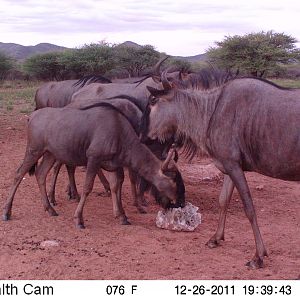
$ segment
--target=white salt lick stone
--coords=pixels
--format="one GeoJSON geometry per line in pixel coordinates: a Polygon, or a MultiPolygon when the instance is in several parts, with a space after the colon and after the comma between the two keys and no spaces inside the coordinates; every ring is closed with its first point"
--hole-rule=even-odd
{"type": "Polygon", "coordinates": [[[160,228],[177,231],[194,231],[197,226],[201,223],[201,214],[197,212],[199,208],[195,206],[188,202],[187,202],[184,208],[174,208],[162,211],[162,210],[158,212],[156,219],[156,226],[160,228]]]}
{"type": "Polygon", "coordinates": [[[55,247],[59,246],[59,242],[54,240],[46,240],[40,243],[40,247],[45,248],[55,247]]]}

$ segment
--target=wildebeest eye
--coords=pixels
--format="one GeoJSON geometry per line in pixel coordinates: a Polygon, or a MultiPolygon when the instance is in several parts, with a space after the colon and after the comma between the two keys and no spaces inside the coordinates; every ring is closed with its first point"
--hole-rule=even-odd
{"type": "Polygon", "coordinates": [[[149,104],[152,105],[153,105],[157,103],[159,99],[154,96],[150,96],[149,100],[149,104]]]}

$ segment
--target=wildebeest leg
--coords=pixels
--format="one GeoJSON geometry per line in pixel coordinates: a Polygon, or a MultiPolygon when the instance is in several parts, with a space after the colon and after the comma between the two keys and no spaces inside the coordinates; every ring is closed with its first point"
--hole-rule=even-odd
{"type": "Polygon", "coordinates": [[[108,179],[111,189],[111,196],[113,204],[113,211],[115,218],[119,219],[121,224],[123,225],[127,225],[131,224],[128,221],[123,208],[121,200],[121,192],[122,186],[124,179],[124,172],[123,168],[119,168],[117,171],[108,173],[108,179]]]}
{"type": "Polygon", "coordinates": [[[74,166],[70,166],[66,165],[66,167],[68,174],[69,179],[68,194],[70,200],[73,199],[77,200],[78,202],[80,199],[80,197],[77,190],[75,179],[75,168],[74,166]]]}
{"type": "Polygon", "coordinates": [[[231,178],[239,193],[243,203],[245,213],[251,224],[254,235],[256,246],[256,252],[252,260],[247,263],[247,266],[254,268],[259,268],[263,267],[263,260],[264,256],[267,256],[267,252],[264,245],[260,232],[257,221],[256,213],[255,210],[248,185],[244,173],[238,163],[227,163],[223,165],[231,178]]]}
{"type": "Polygon", "coordinates": [[[53,168],[53,172],[52,176],[49,190],[48,195],[50,202],[52,205],[56,205],[55,192],[56,183],[58,175],[62,165],[63,164],[58,161],[56,161],[53,168]]]}
{"type": "Polygon", "coordinates": [[[101,169],[99,169],[98,174],[97,174],[100,181],[104,187],[105,191],[105,192],[99,194],[104,197],[109,197],[111,196],[111,192],[109,183],[106,178],[101,169]]]}
{"type": "Polygon", "coordinates": [[[137,210],[141,213],[146,213],[146,210],[143,208],[142,203],[143,193],[140,188],[137,191],[137,178],[138,174],[132,170],[128,168],[128,172],[130,180],[131,186],[131,190],[133,198],[133,205],[137,207],[137,210]]]}
{"type": "Polygon", "coordinates": [[[43,153],[35,152],[29,152],[27,147],[24,159],[22,164],[17,170],[14,179],[13,184],[9,193],[9,195],[3,211],[3,220],[6,220],[5,221],[9,220],[11,216],[13,200],[18,187],[25,175],[30,169],[35,168],[36,163],[37,163],[39,158],[41,157],[43,153]]]}
{"type": "Polygon", "coordinates": [[[92,191],[95,178],[98,172],[99,168],[97,161],[92,158],[89,158],[86,170],[86,175],[85,182],[83,186],[83,190],[81,196],[81,197],[74,215],[74,218],[76,226],[77,227],[81,229],[85,228],[83,218],[83,210],[85,202],[87,197],[90,193],[92,191]]]}
{"type": "Polygon", "coordinates": [[[226,215],[228,206],[234,189],[234,185],[231,179],[228,175],[225,175],[223,184],[219,197],[219,202],[220,210],[218,226],[216,232],[210,239],[207,243],[208,248],[213,248],[217,247],[220,243],[221,240],[224,240],[224,234],[226,215]]]}
{"type": "Polygon", "coordinates": [[[55,157],[51,154],[49,152],[45,152],[43,156],[42,162],[39,164],[35,172],[36,177],[40,192],[41,193],[42,201],[45,211],[47,211],[48,212],[50,216],[56,216],[58,215],[51,205],[50,204],[46,191],[46,179],[47,175],[55,162],[55,157]]]}

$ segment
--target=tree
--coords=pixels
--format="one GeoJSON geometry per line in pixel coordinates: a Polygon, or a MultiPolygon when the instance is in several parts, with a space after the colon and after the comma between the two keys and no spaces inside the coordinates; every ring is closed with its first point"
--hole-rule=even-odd
{"type": "Polygon", "coordinates": [[[1,52],[0,53],[0,80],[6,79],[5,78],[6,76],[11,69],[13,69],[14,66],[13,59],[11,58],[7,55],[1,52]]]}
{"type": "Polygon", "coordinates": [[[241,36],[226,36],[224,40],[220,42],[216,42],[217,47],[210,47],[207,53],[209,62],[215,64],[219,67],[232,71],[235,69],[245,73],[260,77],[264,76],[268,72],[278,69],[279,65],[294,62],[300,57],[300,51],[295,47],[296,39],[283,33],[274,33],[273,31],[252,33],[241,36]]]}
{"type": "Polygon", "coordinates": [[[156,51],[152,45],[147,45],[138,47],[119,45],[115,47],[115,52],[117,63],[117,68],[125,69],[128,73],[130,77],[140,76],[142,72],[146,69],[155,65],[159,59],[160,55],[158,51],[156,51]]]}
{"type": "Polygon", "coordinates": [[[23,67],[26,72],[30,75],[38,79],[47,80],[61,80],[60,76],[62,68],[62,67],[59,63],[59,57],[63,54],[60,52],[52,52],[50,53],[40,54],[32,56],[25,61],[23,67]]]}
{"type": "Polygon", "coordinates": [[[167,66],[167,68],[172,70],[172,68],[176,70],[187,71],[191,71],[192,69],[192,65],[189,61],[185,59],[181,59],[174,57],[173,58],[169,58],[166,62],[167,66]]]}
{"type": "Polygon", "coordinates": [[[55,52],[35,55],[27,59],[24,64],[24,69],[31,75],[39,79],[46,80],[63,80],[71,78],[79,78],[85,75],[94,74],[99,74],[101,75],[115,67],[115,60],[113,56],[113,47],[103,42],[99,44],[90,44],[77,49],[68,50],[63,52],[55,52]]]}
{"type": "Polygon", "coordinates": [[[103,41],[98,44],[93,43],[85,46],[76,50],[74,54],[77,66],[77,67],[81,65],[81,75],[96,74],[104,74],[109,71],[115,67],[116,63],[113,50],[114,46],[103,41]]]}

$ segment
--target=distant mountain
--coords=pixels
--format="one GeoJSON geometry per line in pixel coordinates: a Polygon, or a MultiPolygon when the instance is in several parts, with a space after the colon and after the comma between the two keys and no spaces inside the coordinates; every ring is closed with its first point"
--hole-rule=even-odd
{"type": "MultiPolygon", "coordinates": [[[[23,60],[31,56],[36,54],[40,54],[49,52],[53,52],[62,51],[70,48],[63,47],[48,43],[41,43],[34,46],[25,46],[13,43],[0,43],[0,52],[3,52],[8,55],[18,60],[23,60]]],[[[184,56],[174,56],[174,58],[186,60],[192,63],[194,62],[206,60],[206,54],[199,54],[199,55],[183,57],[184,56]]],[[[141,48],[142,46],[138,44],[131,41],[127,41],[118,45],[136,48],[141,48]]]]}
{"type": "MultiPolygon", "coordinates": [[[[199,55],[191,56],[186,56],[188,57],[180,56],[174,56],[174,58],[182,60],[186,60],[192,63],[199,61],[205,61],[207,57],[206,54],[197,54],[199,55]]],[[[118,45],[123,46],[137,48],[141,48],[142,46],[134,42],[130,41],[127,41],[118,45]]]]}
{"type": "Polygon", "coordinates": [[[181,56],[175,56],[174,58],[185,60],[190,61],[188,62],[193,63],[199,61],[205,61],[207,59],[207,55],[204,53],[205,54],[200,54],[193,56],[189,56],[185,57],[181,56]]]}
{"type": "Polygon", "coordinates": [[[18,60],[23,60],[33,55],[38,54],[50,52],[62,51],[68,48],[55,45],[48,43],[41,43],[34,46],[25,46],[13,43],[1,43],[0,41],[0,51],[18,60]]]}
{"type": "Polygon", "coordinates": [[[130,41],[126,41],[122,43],[117,46],[122,46],[136,48],[138,49],[142,47],[142,46],[134,42],[130,41]]]}

